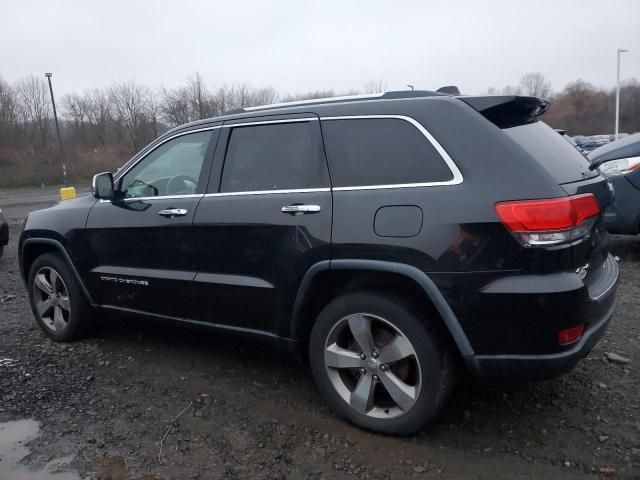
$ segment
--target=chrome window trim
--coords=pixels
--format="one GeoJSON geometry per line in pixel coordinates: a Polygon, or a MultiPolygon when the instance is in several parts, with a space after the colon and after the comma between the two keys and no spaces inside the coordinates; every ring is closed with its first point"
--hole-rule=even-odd
{"type": "MultiPolygon", "coordinates": [[[[124,176],[133,168],[159,147],[169,141],[181,136],[199,132],[213,130],[222,128],[222,125],[218,125],[216,126],[208,127],[180,132],[168,137],[148,151],[123,171],[116,172],[114,176],[114,184],[120,180],[124,176]]],[[[158,198],[157,196],[152,198],[158,198]]]]}
{"type": "Polygon", "coordinates": [[[323,187],[321,188],[311,188],[291,189],[269,190],[251,191],[229,192],[222,192],[205,194],[204,197],[217,197],[236,196],[259,195],[278,194],[301,193],[331,192],[331,188],[327,187],[323,187]]]}
{"type": "MultiPolygon", "coordinates": [[[[321,120],[325,121],[360,119],[398,119],[408,122],[424,135],[448,166],[453,176],[451,180],[436,182],[423,182],[403,184],[372,185],[333,187],[267,190],[252,191],[224,192],[166,196],[138,197],[124,198],[124,202],[167,199],[218,197],[279,194],[300,193],[310,193],[339,191],[376,190],[457,185],[462,183],[464,179],[462,174],[457,165],[442,146],[425,127],[414,118],[404,115],[382,114],[373,114],[371,115],[352,115],[317,117],[309,117],[239,123],[232,123],[186,131],[177,133],[167,138],[146,153],[124,171],[117,173],[113,183],[118,181],[136,165],[157,148],[172,139],[188,134],[224,128],[273,124],[304,122],[321,120]]],[[[110,203],[113,201],[100,199],[100,203],[110,203]]],[[[346,100],[352,97],[339,97],[346,100]]],[[[307,103],[322,103],[320,102],[310,101],[307,103]]]]}
{"type": "MultiPolygon", "coordinates": [[[[137,197],[127,197],[119,200],[126,203],[135,201],[156,200],[184,199],[185,198],[202,198],[205,194],[187,194],[183,195],[175,195],[159,196],[137,197]]],[[[99,203],[113,203],[113,200],[109,200],[101,199],[99,203]]]]}
{"type": "Polygon", "coordinates": [[[319,121],[318,117],[305,117],[303,118],[295,118],[287,119],[271,120],[257,121],[242,123],[234,123],[226,124],[222,125],[222,128],[226,128],[239,127],[261,125],[273,124],[288,123],[299,123],[313,121],[319,121]]]}
{"type": "Polygon", "coordinates": [[[405,115],[381,114],[375,114],[373,115],[356,115],[334,116],[320,117],[320,121],[325,121],[363,119],[396,119],[406,121],[415,127],[419,132],[423,134],[446,163],[453,176],[451,180],[436,182],[422,182],[403,184],[371,185],[355,186],[333,187],[332,191],[342,191],[365,190],[382,189],[405,188],[426,187],[456,185],[461,184],[464,180],[463,175],[454,161],[442,146],[428,130],[414,118],[405,115]]]}

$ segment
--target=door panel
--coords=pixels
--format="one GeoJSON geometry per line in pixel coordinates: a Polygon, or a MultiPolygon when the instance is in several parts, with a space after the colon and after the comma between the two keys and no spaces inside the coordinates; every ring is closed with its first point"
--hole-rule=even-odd
{"type": "Polygon", "coordinates": [[[89,274],[91,291],[97,292],[96,301],[101,304],[181,317],[189,300],[189,282],[195,277],[196,267],[193,256],[192,220],[201,195],[183,198],[133,200],[97,203],[91,211],[86,228],[86,234],[89,251],[93,253],[93,267],[89,274]],[[186,215],[173,218],[163,217],[157,213],[162,210],[175,208],[186,210],[186,215]]]}
{"type": "Polygon", "coordinates": [[[247,125],[223,126],[207,195],[200,202],[194,220],[195,254],[199,268],[194,284],[193,319],[242,328],[269,332],[284,336],[288,334],[288,325],[294,301],[302,278],[312,265],[330,257],[332,202],[328,173],[317,117],[302,113],[299,118],[269,117],[246,119],[247,125]],[[294,207],[287,210],[308,210],[283,212],[283,207],[294,207]]]}
{"type": "Polygon", "coordinates": [[[160,143],[118,177],[116,183],[120,200],[97,202],[90,212],[86,229],[87,244],[90,263],[89,281],[93,291],[97,292],[96,302],[105,305],[176,317],[184,318],[191,302],[192,294],[189,287],[196,274],[197,267],[194,255],[193,218],[206,186],[212,158],[219,132],[218,125],[189,132],[180,132],[160,143]]]}
{"type": "Polygon", "coordinates": [[[195,219],[196,256],[198,260],[199,269],[194,286],[194,311],[192,315],[196,319],[277,333],[279,321],[286,320],[290,313],[299,286],[305,273],[313,264],[329,258],[329,250],[331,223],[331,192],[327,189],[321,192],[268,194],[233,196],[206,196],[198,207],[195,219]],[[317,213],[298,216],[282,213],[282,207],[298,203],[317,205],[322,209],[317,213]]]}

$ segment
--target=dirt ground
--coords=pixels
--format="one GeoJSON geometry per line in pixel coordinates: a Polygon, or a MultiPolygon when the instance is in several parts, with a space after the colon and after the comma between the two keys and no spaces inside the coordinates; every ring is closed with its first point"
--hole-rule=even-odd
{"type": "Polygon", "coordinates": [[[389,479],[401,478],[482,479],[577,479],[600,478],[640,479],[640,238],[614,237],[613,252],[621,257],[622,280],[619,291],[620,305],[608,332],[591,354],[570,374],[556,380],[509,389],[479,386],[463,380],[440,419],[427,430],[412,438],[396,438],[364,432],[334,418],[320,400],[308,368],[260,343],[182,328],[123,318],[110,319],[97,337],[70,344],[58,344],[46,339],[34,322],[17,269],[16,246],[20,221],[28,211],[46,206],[50,199],[12,198],[0,195],[0,205],[11,224],[11,242],[0,262],[0,439],[9,437],[9,421],[28,419],[39,421],[39,436],[24,437],[31,452],[21,460],[27,476],[3,472],[0,457],[0,478],[147,479],[196,479],[239,478],[274,479],[389,479]],[[630,363],[616,363],[607,359],[606,352],[629,358],[630,363]],[[61,476],[40,476],[44,465],[49,473],[62,470],[61,476]]]}

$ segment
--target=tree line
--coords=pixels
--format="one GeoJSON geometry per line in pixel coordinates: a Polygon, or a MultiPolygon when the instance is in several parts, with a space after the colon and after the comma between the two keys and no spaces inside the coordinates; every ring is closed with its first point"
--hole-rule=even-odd
{"type": "MultiPolygon", "coordinates": [[[[554,92],[551,85],[541,73],[533,72],[523,76],[518,85],[508,86],[500,90],[491,87],[487,93],[492,94],[523,95],[530,95],[543,97],[548,99],[552,102],[549,109],[541,118],[552,127],[565,130],[571,135],[584,135],[607,134],[613,133],[615,116],[615,88],[608,89],[598,88],[581,79],[571,82],[560,92],[554,92]]],[[[622,82],[620,90],[620,132],[632,133],[640,132],[640,82],[634,78],[622,82]]]]}
{"type": "MultiPolygon", "coordinates": [[[[94,88],[66,94],[56,100],[64,148],[61,158],[57,147],[51,102],[45,77],[30,75],[11,82],[0,79],[0,186],[55,183],[61,180],[60,162],[65,161],[72,179],[86,179],[95,171],[112,169],[123,163],[128,157],[169,128],[192,121],[216,116],[238,108],[281,102],[363,93],[385,92],[386,82],[372,78],[359,89],[336,93],[333,89],[281,95],[272,87],[252,87],[245,83],[210,88],[199,73],[195,73],[181,86],[152,88],[135,81],[118,82],[104,88],[94,88]]],[[[549,98],[553,103],[543,119],[553,127],[565,129],[571,134],[587,134],[610,133],[613,129],[615,91],[598,88],[579,79],[555,94],[551,85],[541,73],[525,74],[518,84],[500,89],[490,88],[487,94],[534,95],[549,98]]],[[[640,132],[640,83],[635,79],[625,82],[621,89],[621,132],[640,132]]]]}

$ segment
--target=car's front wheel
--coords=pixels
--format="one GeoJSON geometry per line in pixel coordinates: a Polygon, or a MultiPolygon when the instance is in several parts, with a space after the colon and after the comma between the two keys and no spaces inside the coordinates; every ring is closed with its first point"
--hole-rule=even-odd
{"type": "Polygon", "coordinates": [[[28,281],[28,288],[31,307],[38,323],[44,332],[53,340],[63,342],[74,340],[89,332],[94,325],[94,313],[85,298],[76,279],[63,259],[55,253],[46,253],[35,260],[31,266],[28,281]]]}
{"type": "Polygon", "coordinates": [[[360,427],[380,432],[404,435],[418,431],[439,412],[451,390],[453,382],[452,358],[444,342],[428,318],[402,299],[379,292],[359,292],[344,295],[334,299],[322,310],[312,330],[310,341],[310,362],[315,380],[325,399],[335,413],[360,427]]]}

